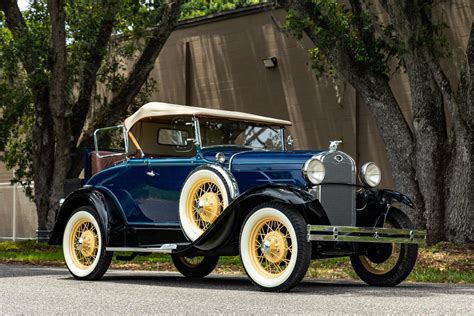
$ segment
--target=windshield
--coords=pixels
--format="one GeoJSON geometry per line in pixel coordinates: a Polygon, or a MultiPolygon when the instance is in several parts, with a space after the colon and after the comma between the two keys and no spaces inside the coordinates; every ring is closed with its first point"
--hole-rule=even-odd
{"type": "Polygon", "coordinates": [[[254,149],[275,150],[282,150],[283,146],[282,139],[281,127],[270,126],[262,124],[237,121],[218,119],[211,119],[199,118],[202,147],[226,146],[241,147],[254,149]]]}

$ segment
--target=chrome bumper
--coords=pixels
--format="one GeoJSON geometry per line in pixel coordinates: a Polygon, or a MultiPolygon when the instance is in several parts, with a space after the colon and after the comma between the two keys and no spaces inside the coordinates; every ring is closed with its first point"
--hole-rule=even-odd
{"type": "Polygon", "coordinates": [[[372,228],[362,227],[340,226],[307,225],[307,241],[326,241],[349,242],[387,243],[399,243],[422,244],[426,242],[426,230],[395,229],[393,228],[372,228]]]}

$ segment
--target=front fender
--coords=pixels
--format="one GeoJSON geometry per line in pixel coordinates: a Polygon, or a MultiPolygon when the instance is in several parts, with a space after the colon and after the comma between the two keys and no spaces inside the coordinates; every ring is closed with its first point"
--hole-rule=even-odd
{"type": "Polygon", "coordinates": [[[49,242],[50,245],[58,245],[62,244],[63,235],[65,227],[69,218],[76,209],[83,206],[91,206],[97,211],[105,236],[106,244],[109,244],[109,237],[116,234],[120,227],[123,227],[126,221],[120,208],[115,202],[108,192],[99,189],[94,187],[84,187],[69,194],[63,203],[56,217],[56,221],[49,242]],[[114,231],[111,231],[113,227],[114,231]]]}
{"type": "MultiPolygon", "coordinates": [[[[330,223],[324,210],[319,202],[315,197],[299,187],[292,185],[270,184],[255,187],[242,194],[238,197],[228,206],[217,220],[190,246],[198,249],[202,251],[209,251],[220,247],[224,247],[238,240],[241,228],[245,219],[252,210],[259,204],[270,201],[283,203],[291,206],[301,213],[308,224],[317,224],[326,225],[330,223]]],[[[183,252],[189,250],[187,247],[183,252]]]]}
{"type": "Polygon", "coordinates": [[[415,208],[414,204],[409,197],[399,192],[387,189],[369,188],[368,189],[358,192],[357,197],[357,226],[362,227],[371,227],[381,225],[384,223],[379,219],[383,219],[389,207],[391,207],[395,201],[406,205],[411,208],[415,208]]]}

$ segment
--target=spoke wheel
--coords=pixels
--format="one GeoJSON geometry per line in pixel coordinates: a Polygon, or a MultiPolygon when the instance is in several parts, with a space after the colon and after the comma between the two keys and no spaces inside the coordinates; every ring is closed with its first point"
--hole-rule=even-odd
{"type": "Polygon", "coordinates": [[[262,274],[266,274],[270,278],[275,278],[283,274],[284,271],[288,268],[292,254],[292,242],[289,230],[277,217],[268,216],[263,218],[252,228],[249,240],[249,255],[255,268],[259,270],[262,274]]]}
{"type": "MultiPolygon", "coordinates": [[[[412,270],[416,261],[418,249],[418,245],[414,244],[393,244],[374,244],[369,248],[367,252],[361,255],[351,256],[351,263],[357,275],[365,282],[370,285],[381,286],[394,286],[405,280],[412,270]]],[[[412,228],[413,225],[408,217],[401,211],[393,207],[389,212],[384,227],[399,228],[412,228]]]]}
{"type": "Polygon", "coordinates": [[[213,168],[208,166],[201,166],[195,170],[189,175],[184,184],[180,195],[179,208],[179,213],[180,223],[184,233],[189,240],[193,241],[200,237],[219,217],[228,205],[231,200],[231,190],[227,180],[220,172],[213,168]]]}
{"type": "Polygon", "coordinates": [[[93,280],[99,279],[107,270],[110,264],[112,257],[112,252],[105,252],[105,246],[103,245],[104,235],[100,225],[98,217],[95,210],[90,207],[82,207],[73,212],[66,225],[63,237],[63,252],[67,267],[73,276],[78,279],[93,280]]]}
{"type": "Polygon", "coordinates": [[[69,246],[70,255],[78,267],[82,269],[86,269],[90,267],[94,262],[97,257],[98,250],[99,246],[99,239],[95,225],[92,222],[85,218],[82,218],[76,222],[73,227],[69,238],[70,248],[69,246]]]}
{"type": "Polygon", "coordinates": [[[240,242],[240,254],[244,268],[252,282],[261,289],[267,291],[286,291],[297,285],[304,276],[308,268],[311,256],[311,243],[306,240],[306,229],[307,225],[303,217],[295,209],[283,204],[270,202],[259,205],[251,212],[245,221],[241,231],[240,242]]]}
{"type": "Polygon", "coordinates": [[[217,183],[216,183],[210,179],[203,179],[194,183],[188,196],[187,207],[186,206],[187,213],[187,217],[191,219],[195,229],[202,234],[217,218],[222,212],[224,205],[222,194],[222,192],[217,183]]]}
{"type": "Polygon", "coordinates": [[[172,255],[172,260],[177,270],[182,274],[187,277],[201,278],[206,276],[212,272],[215,268],[218,262],[219,258],[218,256],[200,256],[188,257],[172,255]]]}
{"type": "MultiPolygon", "coordinates": [[[[369,272],[376,275],[382,275],[387,273],[394,269],[396,265],[400,258],[402,245],[393,243],[391,244],[382,244],[378,245],[369,251],[367,255],[363,255],[359,256],[360,262],[365,269],[369,272]]],[[[383,226],[386,228],[395,228],[392,224],[388,222],[383,226]]]]}

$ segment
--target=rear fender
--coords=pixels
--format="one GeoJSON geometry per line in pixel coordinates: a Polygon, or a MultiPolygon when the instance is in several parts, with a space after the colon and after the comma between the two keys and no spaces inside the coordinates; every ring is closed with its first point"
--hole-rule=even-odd
{"type": "Polygon", "coordinates": [[[126,222],[120,207],[115,201],[109,192],[93,187],[84,187],[69,194],[63,203],[56,217],[56,221],[49,242],[52,245],[58,245],[62,244],[63,234],[68,220],[72,213],[78,208],[84,206],[92,206],[97,212],[100,220],[100,224],[105,234],[106,246],[109,242],[109,238],[111,234],[111,230],[113,227],[115,231],[119,228],[124,226],[126,222]]]}
{"type": "Polygon", "coordinates": [[[271,184],[261,186],[250,189],[241,195],[230,204],[221,215],[204,234],[199,237],[191,246],[203,251],[207,251],[226,246],[237,241],[244,221],[250,212],[258,205],[265,202],[278,202],[291,206],[303,215],[308,224],[313,224],[328,225],[329,221],[327,215],[319,202],[315,197],[299,187],[291,185],[271,184]]]}

